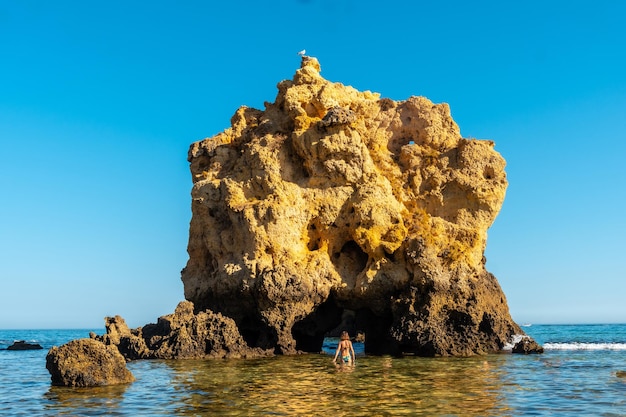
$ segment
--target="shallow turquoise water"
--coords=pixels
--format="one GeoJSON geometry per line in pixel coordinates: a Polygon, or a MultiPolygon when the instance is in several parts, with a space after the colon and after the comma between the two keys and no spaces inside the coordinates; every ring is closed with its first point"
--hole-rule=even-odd
{"type": "Polygon", "coordinates": [[[626,378],[617,377],[616,371],[626,371],[626,325],[607,325],[603,326],[534,326],[523,329],[549,348],[545,354],[525,356],[506,354],[467,358],[415,358],[367,357],[362,354],[362,346],[357,345],[357,366],[352,369],[337,369],[331,362],[334,341],[328,341],[324,354],[252,360],[174,361],[139,361],[130,363],[129,367],[138,381],[122,386],[74,389],[51,386],[45,364],[47,349],[75,338],[86,337],[90,331],[0,331],[0,350],[14,341],[23,339],[41,344],[46,349],[37,351],[0,351],[0,415],[15,416],[110,416],[297,415],[350,415],[481,416],[539,416],[562,415],[626,416],[626,378]]]}

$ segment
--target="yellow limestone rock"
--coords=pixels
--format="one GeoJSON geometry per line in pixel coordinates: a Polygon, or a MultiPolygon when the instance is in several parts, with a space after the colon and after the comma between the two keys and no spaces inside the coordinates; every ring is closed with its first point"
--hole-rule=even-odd
{"type": "Polygon", "coordinates": [[[507,185],[504,160],[494,149],[494,142],[462,138],[447,104],[435,104],[421,96],[398,102],[323,79],[317,59],[305,56],[293,79],[279,83],[275,103],[265,103],[265,111],[244,107],[236,111],[227,130],[191,145],[188,157],[193,178],[192,211],[188,249],[189,261],[182,273],[186,299],[193,302],[197,311],[211,309],[234,319],[246,342],[252,347],[273,348],[280,353],[320,350],[324,334],[338,325],[345,311],[353,313],[359,330],[365,330],[367,352],[431,355],[473,354],[499,350],[520,329],[510,318],[505,298],[494,277],[485,270],[483,254],[488,230],[502,206],[507,185]]]}

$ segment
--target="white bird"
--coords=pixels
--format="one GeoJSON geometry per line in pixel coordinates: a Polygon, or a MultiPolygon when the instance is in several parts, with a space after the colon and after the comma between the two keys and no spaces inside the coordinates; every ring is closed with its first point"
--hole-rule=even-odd
{"type": "Polygon", "coordinates": [[[306,54],[306,50],[304,49],[299,52],[298,53],[299,56],[304,56],[306,54]]]}

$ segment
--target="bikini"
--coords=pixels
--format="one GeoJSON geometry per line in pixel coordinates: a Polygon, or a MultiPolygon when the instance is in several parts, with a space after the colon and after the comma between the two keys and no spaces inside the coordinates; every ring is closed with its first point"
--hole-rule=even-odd
{"type": "Polygon", "coordinates": [[[347,346],[343,345],[341,351],[342,349],[342,354],[341,358],[344,364],[348,364],[351,362],[351,358],[350,351],[347,346]]]}

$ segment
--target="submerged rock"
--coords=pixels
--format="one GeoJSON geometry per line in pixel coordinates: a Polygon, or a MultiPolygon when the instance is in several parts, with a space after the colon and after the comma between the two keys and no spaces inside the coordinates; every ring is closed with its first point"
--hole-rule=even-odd
{"type": "Polygon", "coordinates": [[[365,352],[426,355],[469,355],[498,351],[517,334],[524,334],[510,316],[505,297],[495,277],[486,270],[484,254],[488,229],[501,208],[507,186],[504,159],[494,149],[494,141],[463,138],[447,104],[435,104],[421,96],[398,102],[323,79],[317,59],[305,56],[293,79],[279,83],[275,103],[265,103],[265,111],[244,107],[236,111],[227,130],[191,145],[188,157],[193,178],[192,215],[188,248],[189,260],[182,273],[186,299],[193,302],[197,313],[209,309],[232,319],[248,345],[289,355],[301,350],[319,353],[325,334],[338,326],[347,310],[355,316],[352,332],[365,331],[365,352]]]}
{"type": "Polygon", "coordinates": [[[125,359],[114,346],[108,346],[94,339],[77,339],[58,347],[51,348],[46,357],[46,367],[51,375],[52,384],[61,386],[78,387],[101,386],[128,383],[134,381],[132,373],[127,369],[125,359]]]}
{"type": "Polygon", "coordinates": [[[29,343],[23,340],[19,341],[16,341],[6,349],[9,350],[39,350],[44,348],[39,344],[35,343],[29,343]]]}

